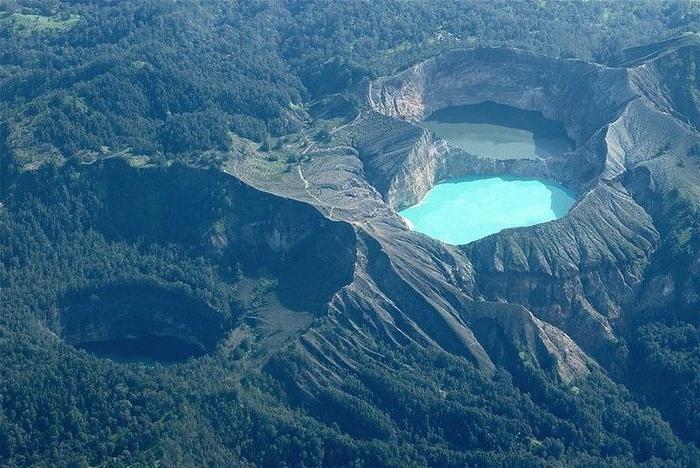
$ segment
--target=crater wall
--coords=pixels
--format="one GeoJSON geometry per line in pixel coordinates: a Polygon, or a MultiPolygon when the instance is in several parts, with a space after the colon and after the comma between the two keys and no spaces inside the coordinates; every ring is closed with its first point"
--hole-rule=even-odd
{"type": "MultiPolygon", "coordinates": [[[[680,162],[698,139],[690,114],[668,111],[681,91],[670,89],[663,82],[673,60],[666,54],[659,54],[661,63],[640,62],[629,68],[611,68],[570,60],[544,57],[512,49],[480,49],[447,53],[367,85],[368,122],[410,137],[380,146],[371,131],[361,140],[360,154],[370,181],[379,180],[377,187],[387,203],[397,210],[418,202],[438,180],[474,174],[508,174],[552,179],[580,192],[580,199],[565,218],[530,228],[509,229],[463,247],[474,266],[477,292],[483,299],[524,304],[540,318],[564,330],[593,355],[603,360],[613,355],[617,342],[614,326],[628,309],[635,308],[641,290],[645,273],[650,269],[663,235],[657,227],[662,220],[652,214],[648,191],[628,188],[624,175],[636,167],[654,165],[655,178],[679,179],[680,162]],[[577,148],[569,153],[535,160],[498,161],[477,157],[453,148],[415,125],[433,112],[446,107],[479,103],[487,101],[543,113],[545,117],[562,122],[577,148]]],[[[673,53],[692,56],[683,48],[673,53]]]]}

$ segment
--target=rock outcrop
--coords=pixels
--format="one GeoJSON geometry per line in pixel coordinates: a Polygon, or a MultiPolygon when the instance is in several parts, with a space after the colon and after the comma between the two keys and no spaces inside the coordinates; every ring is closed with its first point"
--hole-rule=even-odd
{"type": "MultiPolygon", "coordinates": [[[[298,165],[298,174],[287,174],[283,184],[232,171],[258,188],[311,203],[327,216],[350,224],[355,229],[357,257],[352,281],[334,296],[328,308],[330,325],[302,338],[305,356],[328,374],[311,379],[335,378],[359,365],[343,350],[349,340],[361,349],[369,349],[372,336],[381,335],[399,347],[412,343],[462,355],[488,374],[497,366],[509,367],[522,358],[568,382],[585,375],[597,361],[608,366],[616,359],[620,334],[631,315],[664,305],[697,305],[697,275],[680,275],[667,266],[672,233],[680,229],[693,231],[686,243],[697,251],[698,160],[689,156],[699,141],[691,111],[675,111],[675,101],[696,89],[694,80],[674,92],[664,76],[670,68],[660,63],[681,61],[692,69],[698,41],[687,39],[682,45],[626,67],[612,68],[571,60],[550,58],[511,49],[483,49],[452,52],[418,64],[396,75],[364,83],[357,93],[361,107],[353,122],[343,124],[333,136],[336,143],[305,150],[307,157],[298,165]],[[394,210],[416,203],[439,180],[471,174],[505,174],[553,179],[580,192],[578,201],[565,218],[528,228],[509,229],[462,247],[449,246],[411,231],[394,210]],[[481,158],[452,147],[415,123],[441,108],[489,101],[538,112],[562,123],[577,147],[570,152],[531,160],[496,160],[481,158]],[[684,214],[668,227],[669,211],[680,206],[684,214]]],[[[692,272],[700,262],[696,253],[685,261],[692,272]]],[[[382,360],[367,350],[365,359],[382,360]]]]}
{"type": "MultiPolygon", "coordinates": [[[[379,79],[367,85],[367,118],[359,124],[358,152],[370,179],[390,206],[399,209],[416,202],[439,180],[471,174],[510,174],[550,178],[578,190],[581,196],[569,215],[560,220],[529,228],[510,229],[462,247],[474,268],[476,283],[473,298],[522,304],[544,321],[565,331],[582,347],[603,362],[613,357],[616,340],[615,324],[625,322],[621,317],[639,310],[640,302],[650,302],[650,291],[662,291],[662,297],[676,294],[676,282],[662,275],[649,283],[648,274],[659,268],[671,229],[697,229],[691,216],[684,217],[684,226],[665,227],[672,215],[660,205],[667,203],[696,210],[698,162],[688,156],[699,141],[695,118],[697,93],[695,61],[700,47],[696,36],[690,35],[640,54],[619,69],[570,60],[549,58],[509,49],[485,49],[453,52],[416,65],[396,75],[379,79]],[[537,160],[494,161],[463,153],[414,124],[437,110],[451,106],[479,103],[489,101],[540,112],[546,117],[563,122],[568,135],[577,143],[575,151],[537,160]],[[383,133],[396,129],[405,138],[383,140],[366,128],[380,125],[383,133]],[[688,75],[684,81],[677,78],[681,70],[688,75]]],[[[693,301],[686,297],[685,307],[693,301]]]]}
{"type": "Polygon", "coordinates": [[[224,265],[240,263],[246,272],[264,266],[280,280],[275,293],[280,309],[303,310],[317,319],[286,333],[305,366],[294,384],[311,396],[328,380],[341,381],[371,360],[381,365],[382,357],[374,351],[377,338],[396,347],[413,346],[441,350],[463,357],[489,376],[498,367],[535,366],[555,379],[569,383],[586,376],[599,362],[606,366],[615,359],[620,330],[633,314],[669,306],[692,308],[698,304],[699,239],[696,219],[700,173],[697,154],[698,134],[693,110],[678,104],[696,91],[694,76],[671,88],[666,77],[680,69],[676,61],[692,63],[699,47],[690,38],[672,50],[658,51],[618,69],[508,49],[483,49],[452,52],[417,65],[398,74],[362,84],[356,96],[317,103],[314,114],[335,123],[327,141],[305,142],[299,160],[274,176],[251,169],[262,156],[252,151],[228,161],[225,173],[171,167],[166,170],[121,168],[116,177],[109,170],[111,163],[93,168],[106,209],[98,216],[103,233],[116,240],[148,237],[161,242],[184,242],[196,252],[224,265]],[[438,181],[470,174],[505,174],[550,178],[578,191],[579,200],[565,218],[528,228],[509,229],[462,247],[447,245],[412,231],[395,211],[416,202],[438,181]],[[487,101],[535,111],[562,123],[576,146],[573,151],[542,158],[504,161],[481,158],[452,147],[415,123],[444,107],[487,101]],[[126,193],[133,200],[127,205],[145,207],[141,215],[120,212],[119,197],[126,193]],[[673,255],[691,272],[684,275],[668,264],[673,255]],[[161,221],[144,228],[139,216],[161,221]],[[677,253],[679,245],[693,254],[688,258],[677,253]],[[149,184],[158,184],[159,191],[148,191],[149,184]]]}

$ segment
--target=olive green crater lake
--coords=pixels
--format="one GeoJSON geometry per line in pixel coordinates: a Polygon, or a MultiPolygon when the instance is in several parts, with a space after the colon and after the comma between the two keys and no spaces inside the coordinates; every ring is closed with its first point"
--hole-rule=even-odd
{"type": "Polygon", "coordinates": [[[562,124],[544,117],[539,112],[527,111],[491,102],[485,102],[479,104],[449,107],[432,113],[421,125],[447,141],[453,147],[458,148],[477,156],[503,160],[510,159],[531,159],[556,155],[573,149],[573,143],[568,137],[562,124]]]}
{"type": "Polygon", "coordinates": [[[487,176],[477,176],[444,181],[434,186],[418,204],[400,211],[400,215],[407,220],[412,229],[434,238],[453,245],[462,245],[501,231],[508,228],[531,226],[563,217],[570,209],[576,200],[573,193],[560,185],[542,180],[487,176]]]}

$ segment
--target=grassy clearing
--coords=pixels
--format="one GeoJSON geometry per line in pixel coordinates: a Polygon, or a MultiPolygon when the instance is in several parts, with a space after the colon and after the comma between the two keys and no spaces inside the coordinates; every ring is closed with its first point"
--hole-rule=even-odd
{"type": "Polygon", "coordinates": [[[11,26],[14,33],[23,35],[44,34],[55,34],[64,32],[69,30],[76,26],[81,18],[78,14],[45,16],[33,14],[15,13],[3,16],[2,22],[8,22],[11,26]]]}
{"type": "Polygon", "coordinates": [[[258,148],[258,144],[249,140],[230,133],[231,143],[231,151],[229,155],[229,161],[224,164],[224,168],[234,173],[238,171],[234,167],[237,161],[239,165],[239,169],[245,173],[257,179],[262,178],[266,180],[273,180],[278,177],[289,171],[290,163],[287,155],[280,151],[261,152],[258,148]]]}

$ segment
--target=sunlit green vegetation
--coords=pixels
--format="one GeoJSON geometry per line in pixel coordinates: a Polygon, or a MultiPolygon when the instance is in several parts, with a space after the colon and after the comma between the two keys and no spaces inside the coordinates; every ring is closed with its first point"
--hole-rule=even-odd
{"type": "Polygon", "coordinates": [[[302,105],[311,98],[346,91],[366,77],[387,73],[439,52],[457,47],[513,46],[551,54],[616,63],[624,46],[655,40],[687,30],[697,30],[700,19],[697,2],[672,1],[608,2],[545,1],[533,2],[439,0],[429,5],[417,0],[286,2],[243,1],[169,2],[152,0],[113,2],[14,2],[4,10],[0,35],[0,107],[12,123],[11,147],[16,148],[21,165],[36,166],[36,160],[70,157],[81,151],[99,152],[101,148],[132,148],[135,154],[159,155],[167,159],[204,149],[226,149],[228,131],[259,142],[302,129],[307,117],[302,105]]]}
{"type": "MultiPolygon", "coordinates": [[[[61,341],[57,324],[60,302],[69,292],[144,283],[181,293],[215,309],[224,323],[237,319],[239,302],[229,280],[241,269],[202,251],[206,237],[189,229],[202,219],[165,229],[149,221],[158,211],[126,197],[109,206],[122,217],[110,224],[100,217],[106,206],[102,187],[91,178],[88,163],[121,152],[141,171],[158,170],[163,184],[184,164],[231,167],[236,156],[245,156],[242,170],[271,181],[290,175],[300,156],[284,145],[323,144],[331,131],[308,120],[315,101],[331,93],[346,94],[365,78],[385,74],[452,47],[513,46],[555,55],[617,63],[624,47],[700,28],[697,1],[462,1],[440,0],[274,1],[40,0],[0,2],[0,350],[0,465],[111,466],[137,465],[396,466],[630,465],[635,464],[694,466],[700,464],[697,442],[700,432],[697,317],[652,317],[641,321],[626,340],[633,367],[621,370],[632,393],[595,371],[590,379],[567,385],[522,360],[489,378],[460,356],[410,346],[400,347],[370,326],[338,340],[359,343],[351,370],[325,375],[302,344],[264,350],[256,336],[227,340],[246,344],[230,355],[220,348],[200,359],[177,366],[121,365],[72,348],[61,341]],[[261,360],[258,367],[250,366],[249,355],[261,360]],[[649,383],[633,378],[650,375],[649,383]]],[[[223,235],[221,208],[203,203],[179,204],[212,222],[211,236],[223,235]]],[[[698,237],[684,234],[674,261],[690,272],[698,237]]],[[[247,307],[261,306],[276,281],[260,280],[247,307]]],[[[388,118],[374,117],[362,131],[385,133],[388,118]]],[[[336,323],[324,316],[313,316],[320,330],[335,330],[336,323]]],[[[214,182],[176,194],[187,201],[214,182]]],[[[350,143],[343,130],[331,135],[334,143],[350,143]]],[[[353,117],[340,112],[327,121],[335,124],[353,117]]]]}
{"type": "Polygon", "coordinates": [[[47,33],[61,33],[73,28],[80,22],[80,16],[76,14],[70,14],[64,17],[60,15],[46,16],[33,14],[15,13],[7,15],[0,20],[10,24],[14,33],[19,34],[27,35],[47,33]]]}

